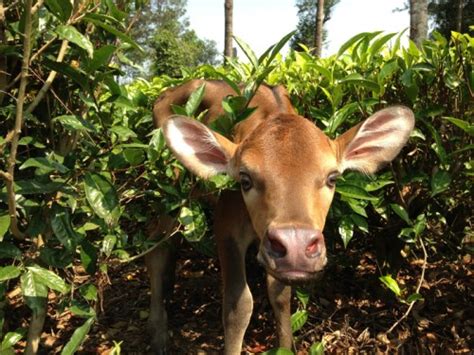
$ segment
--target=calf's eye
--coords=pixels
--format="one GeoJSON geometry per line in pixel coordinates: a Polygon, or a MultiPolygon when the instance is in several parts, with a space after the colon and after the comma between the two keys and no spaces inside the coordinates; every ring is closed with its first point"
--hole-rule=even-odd
{"type": "Polygon", "coordinates": [[[253,186],[253,183],[251,178],[248,174],[241,172],[240,175],[240,182],[242,190],[245,192],[249,191],[253,186]]]}
{"type": "Polygon", "coordinates": [[[334,188],[336,184],[336,182],[340,174],[337,172],[331,172],[328,176],[326,182],[327,186],[331,188],[334,188]]]}

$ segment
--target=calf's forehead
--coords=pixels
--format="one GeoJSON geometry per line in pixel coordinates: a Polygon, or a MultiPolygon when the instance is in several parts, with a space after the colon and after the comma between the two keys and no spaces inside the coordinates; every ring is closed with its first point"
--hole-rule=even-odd
{"type": "Polygon", "coordinates": [[[337,161],[334,143],[318,128],[310,121],[299,116],[291,115],[283,115],[267,120],[257,127],[241,144],[238,154],[240,168],[255,170],[262,173],[269,172],[273,174],[298,175],[324,173],[337,168],[337,161]]]}

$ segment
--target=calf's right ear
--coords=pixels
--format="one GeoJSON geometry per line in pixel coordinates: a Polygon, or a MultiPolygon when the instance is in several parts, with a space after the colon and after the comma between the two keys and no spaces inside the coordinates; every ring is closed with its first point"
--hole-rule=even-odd
{"type": "Polygon", "coordinates": [[[402,106],[392,106],[379,111],[375,113],[364,121],[343,134],[335,140],[338,152],[338,156],[340,161],[340,170],[352,169],[368,173],[374,173],[383,163],[392,161],[406,143],[414,127],[414,116],[412,111],[406,107],[402,106]]]}
{"type": "Polygon", "coordinates": [[[196,120],[182,116],[175,115],[168,118],[162,126],[164,135],[168,146],[183,165],[197,175],[203,178],[208,178],[219,173],[226,173],[229,169],[229,163],[235,152],[237,145],[221,135],[209,129],[208,127],[196,120]]]}

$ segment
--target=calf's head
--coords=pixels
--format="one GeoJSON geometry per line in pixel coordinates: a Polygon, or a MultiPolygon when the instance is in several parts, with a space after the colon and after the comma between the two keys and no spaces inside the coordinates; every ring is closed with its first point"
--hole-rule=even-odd
{"type": "Polygon", "coordinates": [[[371,174],[382,164],[392,160],[399,152],[408,139],[414,125],[412,111],[399,105],[381,110],[332,141],[308,119],[295,115],[278,114],[268,118],[237,144],[216,133],[197,121],[179,116],[171,116],[162,127],[168,145],[180,161],[193,172],[204,178],[225,172],[240,182],[242,193],[253,227],[260,240],[258,259],[273,276],[286,283],[310,280],[326,265],[326,251],[323,233],[326,217],[334,194],[336,179],[347,168],[371,174]]]}

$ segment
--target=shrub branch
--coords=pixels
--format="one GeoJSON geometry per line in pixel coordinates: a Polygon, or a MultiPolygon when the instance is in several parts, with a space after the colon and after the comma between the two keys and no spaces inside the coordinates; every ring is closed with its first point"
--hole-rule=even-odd
{"type": "Polygon", "coordinates": [[[32,0],[25,0],[25,27],[23,49],[23,58],[21,70],[21,77],[17,100],[16,115],[14,128],[11,137],[10,153],[7,162],[7,171],[0,174],[5,181],[7,192],[8,204],[10,219],[10,231],[14,237],[21,240],[25,238],[25,235],[19,229],[16,211],[16,196],[14,184],[14,176],[17,152],[19,139],[24,118],[24,105],[26,88],[28,80],[29,62],[31,50],[31,37],[32,27],[31,18],[32,0]]]}
{"type": "MultiPolygon", "coordinates": [[[[416,293],[420,293],[421,286],[424,280],[425,272],[427,264],[427,260],[428,256],[427,253],[426,248],[423,242],[423,240],[420,236],[419,240],[423,253],[423,259],[422,270],[420,278],[418,285],[416,289],[416,293]]],[[[407,310],[400,319],[399,319],[387,330],[387,334],[392,332],[403,320],[407,318],[416,302],[416,300],[415,300],[410,303],[408,308],[407,310]]]]}

